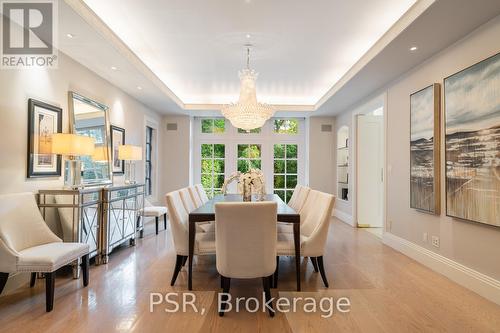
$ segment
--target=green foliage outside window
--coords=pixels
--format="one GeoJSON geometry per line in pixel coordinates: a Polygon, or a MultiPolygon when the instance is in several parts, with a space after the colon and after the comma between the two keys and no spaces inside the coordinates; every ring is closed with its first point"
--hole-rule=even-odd
{"type": "Polygon", "coordinates": [[[287,202],[289,201],[297,184],[298,172],[298,163],[297,159],[298,153],[298,145],[294,144],[274,144],[274,193],[278,195],[283,200],[287,202]]]}
{"type": "Polygon", "coordinates": [[[201,144],[201,183],[210,198],[211,198],[216,194],[220,193],[224,182],[225,164],[225,144],[201,144]]]}
{"type": "Polygon", "coordinates": [[[274,131],[275,133],[284,134],[298,134],[298,129],[299,123],[297,119],[275,119],[274,122],[274,131]]]}

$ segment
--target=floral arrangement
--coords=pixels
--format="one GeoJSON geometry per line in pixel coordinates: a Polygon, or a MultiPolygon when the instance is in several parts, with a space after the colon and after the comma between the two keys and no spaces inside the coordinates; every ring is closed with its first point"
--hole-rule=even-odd
{"type": "Polygon", "coordinates": [[[243,195],[244,200],[251,199],[251,194],[256,194],[260,197],[258,198],[262,200],[265,194],[265,179],[264,175],[262,171],[258,169],[250,169],[247,173],[236,172],[230,175],[225,181],[222,188],[222,193],[225,194],[227,193],[227,188],[229,184],[236,180],[238,181],[238,192],[243,195]]]}

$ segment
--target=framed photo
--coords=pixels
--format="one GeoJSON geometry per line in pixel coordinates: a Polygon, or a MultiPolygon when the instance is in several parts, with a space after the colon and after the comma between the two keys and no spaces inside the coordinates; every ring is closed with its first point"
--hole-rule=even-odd
{"type": "Polygon", "coordinates": [[[436,214],[440,214],[440,112],[440,84],[435,83],[410,95],[410,207],[425,212],[436,214]]]}
{"type": "Polygon", "coordinates": [[[28,136],[27,159],[27,178],[46,177],[57,177],[61,176],[61,155],[52,154],[52,134],[62,132],[62,109],[58,107],[39,101],[32,99],[28,99],[28,136]]]}
{"type": "Polygon", "coordinates": [[[115,126],[111,125],[111,141],[112,153],[111,151],[112,157],[112,168],[113,174],[119,175],[124,173],[124,161],[118,159],[118,147],[125,144],[125,129],[115,126]]]}
{"type": "Polygon", "coordinates": [[[500,53],[499,53],[444,79],[446,152],[446,212],[448,216],[485,224],[500,227],[500,161],[499,157],[500,147],[500,53]]]}

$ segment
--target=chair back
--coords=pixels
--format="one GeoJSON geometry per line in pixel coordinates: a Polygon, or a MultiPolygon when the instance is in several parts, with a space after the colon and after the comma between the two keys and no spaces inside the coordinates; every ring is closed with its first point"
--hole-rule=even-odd
{"type": "Polygon", "coordinates": [[[191,198],[196,208],[202,207],[203,203],[195,187],[193,186],[194,187],[189,187],[189,192],[191,196],[191,198]]]}
{"type": "Polygon", "coordinates": [[[179,191],[180,196],[183,204],[184,204],[184,207],[188,214],[195,210],[196,208],[195,203],[194,203],[190,193],[189,188],[188,189],[187,187],[180,190],[179,191]]]}
{"type": "Polygon", "coordinates": [[[327,238],[333,210],[335,199],[333,195],[317,191],[311,190],[309,196],[312,200],[307,200],[305,209],[307,209],[304,222],[301,226],[301,234],[307,237],[302,249],[305,256],[322,256],[323,254],[327,238]]]}
{"type": "Polygon", "coordinates": [[[52,232],[45,222],[39,210],[33,193],[24,193],[0,195],[0,238],[4,243],[8,247],[15,251],[19,251],[36,246],[56,242],[61,242],[61,239],[52,232]]]}
{"type": "Polygon", "coordinates": [[[288,205],[296,211],[298,211],[297,202],[298,197],[300,192],[302,188],[302,185],[298,184],[297,184],[288,203],[288,205]]]}
{"type": "Polygon", "coordinates": [[[218,272],[223,276],[231,278],[248,278],[267,277],[274,273],[276,265],[277,221],[277,204],[273,202],[222,202],[215,204],[216,254],[216,264],[218,272]]]}
{"type": "Polygon", "coordinates": [[[188,255],[188,220],[189,216],[183,204],[179,191],[175,191],[167,194],[166,199],[167,208],[169,212],[169,219],[171,227],[174,245],[177,255],[188,255]]]}
{"type": "Polygon", "coordinates": [[[309,187],[303,186],[302,186],[297,198],[297,202],[296,203],[297,207],[296,211],[300,214],[302,210],[306,201],[311,190],[309,187]]]}
{"type": "Polygon", "coordinates": [[[209,201],[209,199],[206,193],[206,192],[203,187],[202,184],[196,184],[195,187],[200,197],[203,204],[204,204],[209,201]]]}

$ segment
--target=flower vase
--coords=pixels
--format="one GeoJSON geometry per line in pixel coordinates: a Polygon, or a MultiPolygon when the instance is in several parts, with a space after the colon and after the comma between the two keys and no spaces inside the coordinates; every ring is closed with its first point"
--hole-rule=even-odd
{"type": "Polygon", "coordinates": [[[243,200],[244,202],[248,202],[252,201],[252,195],[251,186],[246,184],[247,183],[243,182],[243,200]]]}

